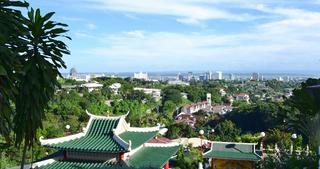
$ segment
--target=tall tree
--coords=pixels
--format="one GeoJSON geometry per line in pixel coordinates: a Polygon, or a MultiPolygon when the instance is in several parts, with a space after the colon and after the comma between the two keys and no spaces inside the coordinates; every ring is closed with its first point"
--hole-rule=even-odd
{"type": "Polygon", "coordinates": [[[24,2],[4,0],[0,0],[0,64],[0,134],[4,135],[4,136],[8,135],[9,131],[11,127],[11,121],[13,113],[12,106],[10,105],[10,101],[14,100],[17,93],[16,83],[17,79],[16,74],[20,72],[21,65],[18,58],[20,52],[23,52],[22,47],[26,42],[26,40],[22,38],[27,32],[27,29],[21,24],[25,19],[21,13],[18,9],[23,7],[27,7],[28,3],[24,2]]]}
{"type": "Polygon", "coordinates": [[[62,36],[71,39],[64,34],[68,31],[63,28],[68,25],[51,21],[50,20],[54,13],[52,12],[42,16],[39,9],[35,11],[31,8],[27,17],[23,16],[17,7],[28,7],[27,3],[16,1],[0,0],[0,42],[1,46],[0,73],[0,93],[1,91],[0,109],[6,110],[5,113],[0,113],[1,119],[5,119],[8,113],[12,112],[10,105],[11,100],[15,104],[14,123],[14,131],[16,135],[16,145],[24,144],[21,167],[22,169],[25,162],[26,153],[27,149],[33,146],[34,141],[36,141],[36,130],[42,127],[42,121],[44,117],[44,111],[48,104],[49,100],[53,97],[55,89],[58,85],[57,77],[61,75],[58,69],[67,67],[62,59],[64,54],[70,54],[65,43],[60,40],[62,36]]]}
{"type": "Polygon", "coordinates": [[[17,145],[24,141],[24,148],[22,164],[23,166],[27,147],[31,147],[36,139],[36,133],[37,129],[42,127],[42,120],[44,115],[44,111],[54,94],[55,89],[59,84],[56,77],[61,76],[58,69],[67,67],[62,59],[63,54],[70,54],[65,43],[57,39],[60,37],[66,37],[71,39],[63,34],[68,31],[64,29],[67,25],[50,21],[51,17],[55,14],[51,12],[43,16],[41,16],[39,8],[35,11],[31,8],[26,19],[25,25],[28,29],[28,33],[25,37],[27,40],[26,50],[21,55],[20,61],[23,66],[23,74],[19,74],[18,91],[19,93],[16,99],[16,114],[14,118],[16,138],[17,145]]]}
{"type": "Polygon", "coordinates": [[[320,88],[314,86],[320,85],[320,79],[308,79],[307,81],[302,83],[300,88],[298,88],[293,91],[293,95],[288,101],[291,106],[296,110],[292,111],[297,113],[291,114],[288,118],[295,129],[299,131],[308,139],[310,144],[315,148],[320,142],[320,104],[320,88]]]}

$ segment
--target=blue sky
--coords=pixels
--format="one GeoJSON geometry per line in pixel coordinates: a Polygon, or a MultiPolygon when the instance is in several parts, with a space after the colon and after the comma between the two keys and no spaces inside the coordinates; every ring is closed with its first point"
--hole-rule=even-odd
{"type": "Polygon", "coordinates": [[[110,72],[155,71],[217,70],[250,72],[254,71],[267,72],[320,72],[320,0],[194,0],[51,0],[30,0],[30,5],[35,8],[39,8],[44,12],[56,11],[54,20],[68,24],[70,30],[68,34],[72,37],[72,41],[67,42],[72,54],[64,58],[69,68],[76,67],[79,72],[110,72]]]}

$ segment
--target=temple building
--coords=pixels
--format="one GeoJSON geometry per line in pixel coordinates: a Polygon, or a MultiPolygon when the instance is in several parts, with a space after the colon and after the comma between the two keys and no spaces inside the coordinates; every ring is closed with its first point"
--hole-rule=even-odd
{"type": "Polygon", "coordinates": [[[164,168],[169,169],[169,161],[172,156],[176,154],[180,146],[178,143],[168,141],[157,141],[157,136],[160,130],[160,127],[142,128],[131,127],[125,120],[126,115],[115,117],[96,116],[87,112],[90,118],[86,128],[80,133],[59,138],[49,139],[45,140],[40,137],[40,145],[58,150],[57,153],[52,154],[37,162],[32,165],[32,168],[45,169],[56,169],[60,168],[77,169],[79,168],[88,169],[92,168],[97,169],[121,168],[126,169],[150,168],[159,169],[164,168]]]}
{"type": "Polygon", "coordinates": [[[219,142],[212,142],[210,150],[204,154],[204,158],[207,158],[211,160],[211,168],[214,169],[254,169],[254,166],[255,162],[259,161],[262,159],[262,155],[259,150],[258,152],[256,149],[256,143],[239,143],[219,142]]]}

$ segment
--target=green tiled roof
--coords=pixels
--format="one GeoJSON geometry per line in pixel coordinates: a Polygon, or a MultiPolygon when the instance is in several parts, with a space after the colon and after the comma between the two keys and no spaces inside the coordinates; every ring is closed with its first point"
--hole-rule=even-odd
{"type": "Polygon", "coordinates": [[[157,169],[162,168],[167,161],[177,152],[180,146],[175,146],[171,147],[144,147],[142,148],[137,152],[131,156],[129,161],[129,165],[136,168],[153,168],[157,169]]]}
{"type": "Polygon", "coordinates": [[[257,161],[261,160],[261,156],[260,158],[255,152],[254,145],[252,144],[243,144],[218,142],[214,142],[212,146],[212,149],[206,153],[205,153],[204,157],[207,158],[221,159],[234,160],[242,160],[253,161],[257,161]]]}
{"type": "Polygon", "coordinates": [[[127,131],[123,133],[122,133],[119,135],[120,137],[121,138],[128,143],[129,141],[130,139],[131,141],[131,145],[132,149],[134,149],[138,147],[151,139],[158,133],[158,131],[146,132],[137,132],[127,131]]]}
{"type": "Polygon", "coordinates": [[[60,143],[55,144],[45,145],[48,147],[65,150],[81,151],[92,152],[104,152],[115,153],[123,151],[125,151],[125,149],[119,145],[116,141],[113,140],[113,134],[112,130],[117,127],[117,125],[119,121],[119,119],[93,119],[93,120],[86,135],[80,138],[60,143]]]}
{"type": "Polygon", "coordinates": [[[211,154],[206,154],[205,157],[209,158],[220,159],[237,160],[243,160],[254,161],[258,161],[262,159],[256,155],[252,153],[248,153],[232,152],[227,152],[217,151],[213,151],[209,153],[211,154]]]}
{"type": "Polygon", "coordinates": [[[101,163],[83,162],[76,162],[60,161],[56,161],[56,162],[43,166],[36,168],[39,169],[132,169],[132,168],[123,163],[122,164],[116,163],[101,163]]]}

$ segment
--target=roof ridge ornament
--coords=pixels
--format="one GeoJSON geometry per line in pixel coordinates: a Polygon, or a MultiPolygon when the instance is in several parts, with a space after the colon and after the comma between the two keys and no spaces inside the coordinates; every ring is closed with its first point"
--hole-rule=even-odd
{"type": "Polygon", "coordinates": [[[86,109],[87,110],[85,110],[87,115],[91,118],[98,119],[112,119],[110,120],[115,119],[125,118],[127,115],[128,117],[128,115],[130,111],[129,111],[125,114],[124,115],[116,116],[112,117],[108,115],[109,116],[103,116],[95,115],[91,113],[86,109]]]}

